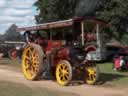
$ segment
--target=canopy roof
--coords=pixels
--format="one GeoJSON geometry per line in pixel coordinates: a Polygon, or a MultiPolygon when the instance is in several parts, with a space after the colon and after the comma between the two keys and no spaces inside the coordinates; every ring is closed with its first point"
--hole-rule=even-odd
{"type": "Polygon", "coordinates": [[[80,22],[84,20],[87,21],[91,21],[91,22],[99,24],[104,26],[108,26],[109,24],[106,22],[102,20],[92,17],[74,17],[76,18],[61,21],[52,22],[48,23],[38,24],[34,26],[25,27],[21,27],[17,28],[17,32],[26,31],[31,31],[42,30],[56,28],[60,28],[65,27],[72,26],[74,22],[80,22]]]}

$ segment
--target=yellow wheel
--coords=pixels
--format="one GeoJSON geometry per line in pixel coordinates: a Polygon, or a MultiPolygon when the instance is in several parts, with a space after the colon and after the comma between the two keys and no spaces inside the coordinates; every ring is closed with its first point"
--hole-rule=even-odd
{"type": "Polygon", "coordinates": [[[97,65],[95,64],[91,64],[87,66],[86,65],[85,72],[86,72],[84,78],[85,83],[92,85],[96,83],[99,78],[99,69],[97,65]]]}
{"type": "Polygon", "coordinates": [[[65,60],[63,60],[59,62],[56,68],[56,78],[59,85],[64,86],[68,85],[70,81],[72,78],[72,68],[71,64],[67,61],[65,60]]]}
{"type": "Polygon", "coordinates": [[[43,57],[44,55],[42,49],[39,45],[35,44],[31,44],[27,45],[24,49],[22,56],[22,68],[25,78],[29,80],[36,80],[40,77],[43,70],[42,71],[43,57]]]}

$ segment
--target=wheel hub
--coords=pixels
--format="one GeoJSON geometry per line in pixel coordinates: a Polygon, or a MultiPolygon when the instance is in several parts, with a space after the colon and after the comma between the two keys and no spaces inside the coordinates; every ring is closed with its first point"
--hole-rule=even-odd
{"type": "Polygon", "coordinates": [[[67,73],[67,70],[64,70],[63,68],[62,73],[64,75],[68,74],[67,73]]]}

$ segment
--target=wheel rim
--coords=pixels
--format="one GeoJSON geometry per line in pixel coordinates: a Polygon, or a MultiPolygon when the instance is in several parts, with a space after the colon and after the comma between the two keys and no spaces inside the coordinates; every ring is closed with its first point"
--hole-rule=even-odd
{"type": "Polygon", "coordinates": [[[56,74],[56,78],[59,84],[63,86],[67,85],[69,83],[70,79],[71,75],[70,77],[70,73],[69,70],[70,72],[69,65],[68,67],[66,63],[61,63],[57,65],[56,74]]]}
{"type": "Polygon", "coordinates": [[[17,55],[17,51],[18,50],[14,49],[10,52],[10,58],[12,59],[16,59],[18,54],[17,55]]]}
{"type": "Polygon", "coordinates": [[[90,66],[86,68],[87,74],[86,72],[85,82],[88,84],[94,84],[96,81],[97,75],[96,70],[96,66],[90,66]]]}
{"type": "Polygon", "coordinates": [[[25,76],[28,80],[33,80],[33,79],[36,75],[38,73],[39,65],[40,61],[39,63],[39,57],[35,49],[34,48],[29,46],[30,47],[25,48],[24,53],[23,51],[23,55],[22,64],[23,72],[25,76]]]}

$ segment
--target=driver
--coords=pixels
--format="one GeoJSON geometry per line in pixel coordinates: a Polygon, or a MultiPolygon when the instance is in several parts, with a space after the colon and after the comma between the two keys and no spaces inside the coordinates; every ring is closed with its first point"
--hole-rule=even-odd
{"type": "Polygon", "coordinates": [[[95,33],[89,32],[88,32],[86,36],[86,38],[87,42],[91,42],[96,40],[96,38],[95,33]]]}

